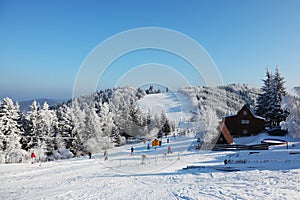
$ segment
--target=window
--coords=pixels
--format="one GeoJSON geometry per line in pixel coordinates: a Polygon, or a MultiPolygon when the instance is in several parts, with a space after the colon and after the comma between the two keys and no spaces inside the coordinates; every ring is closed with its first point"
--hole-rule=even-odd
{"type": "Polygon", "coordinates": [[[243,132],[243,134],[248,134],[248,130],[244,129],[243,132]]]}
{"type": "Polygon", "coordinates": [[[241,120],[241,124],[250,124],[250,120],[241,120]]]}
{"type": "Polygon", "coordinates": [[[243,111],[243,115],[245,116],[249,113],[247,111],[243,111]]]}

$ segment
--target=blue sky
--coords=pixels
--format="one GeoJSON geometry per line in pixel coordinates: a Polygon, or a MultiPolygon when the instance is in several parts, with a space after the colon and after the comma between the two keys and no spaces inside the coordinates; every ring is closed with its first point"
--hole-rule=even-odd
{"type": "MultiPolygon", "coordinates": [[[[288,91],[293,87],[299,85],[300,59],[300,11],[300,1],[253,0],[249,1],[227,0],[229,1],[213,0],[204,1],[200,0],[191,1],[187,0],[152,0],[104,1],[58,0],[30,1],[0,0],[0,98],[7,96],[20,100],[43,97],[52,98],[69,98],[72,94],[73,84],[80,66],[91,51],[100,43],[115,34],[131,29],[143,27],[161,27],[176,30],[192,38],[205,48],[218,67],[225,84],[234,83],[244,83],[252,86],[261,87],[267,65],[274,71],[276,64],[285,78],[288,91]]],[[[181,62],[169,55],[155,51],[144,51],[134,55],[114,63],[114,68],[109,68],[112,74],[117,74],[121,66],[126,66],[128,70],[135,65],[152,62],[173,65],[181,62]]],[[[180,73],[194,73],[187,70],[175,66],[180,73]]],[[[201,81],[190,81],[194,84],[201,84],[201,81]]],[[[106,86],[110,86],[109,80],[106,86]]]]}

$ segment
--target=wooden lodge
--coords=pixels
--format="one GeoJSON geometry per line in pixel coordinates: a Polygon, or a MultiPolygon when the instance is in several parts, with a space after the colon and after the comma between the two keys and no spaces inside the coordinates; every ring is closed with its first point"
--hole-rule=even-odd
{"type": "Polygon", "coordinates": [[[225,117],[224,120],[225,124],[227,127],[230,133],[233,137],[237,137],[246,136],[256,135],[264,131],[265,129],[265,119],[261,117],[255,115],[249,107],[248,105],[244,105],[240,111],[235,115],[225,117]]]}

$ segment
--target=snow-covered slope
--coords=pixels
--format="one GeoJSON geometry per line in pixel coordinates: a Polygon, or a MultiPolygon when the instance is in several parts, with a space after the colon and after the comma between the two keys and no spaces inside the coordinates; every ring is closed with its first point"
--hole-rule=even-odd
{"type": "MultiPolygon", "coordinates": [[[[196,151],[191,144],[196,142],[193,137],[181,136],[170,136],[168,144],[165,137],[160,147],[147,149],[148,143],[141,143],[123,146],[108,150],[108,160],[104,160],[103,154],[93,155],[91,160],[85,157],[41,163],[4,164],[0,165],[0,199],[139,199],[276,199],[298,199],[300,195],[299,181],[300,177],[300,143],[298,139],[284,138],[293,144],[289,150],[284,147],[263,151],[224,152],[196,151]],[[131,146],[135,149],[133,155],[129,155],[131,146]],[[168,154],[167,150],[170,145],[172,153],[168,154]],[[225,166],[224,159],[229,160],[225,166]]],[[[138,106],[146,112],[150,110],[152,114],[160,115],[163,110],[171,121],[188,121],[197,111],[191,104],[189,98],[179,93],[165,93],[159,94],[147,95],[137,102],[138,106]]],[[[242,138],[236,143],[257,143],[268,135],[263,134],[256,137],[242,138]]]]}
{"type": "Polygon", "coordinates": [[[160,116],[163,112],[167,115],[168,119],[175,122],[177,124],[181,121],[187,121],[197,113],[197,111],[190,101],[190,99],[186,96],[180,93],[160,93],[158,94],[153,94],[144,96],[143,98],[138,101],[137,100],[137,104],[145,113],[149,111],[152,115],[156,115],[160,116]]]}
{"type": "MultiPolygon", "coordinates": [[[[161,147],[146,149],[147,144],[141,143],[134,145],[135,150],[133,155],[130,155],[131,144],[109,150],[109,158],[105,162],[102,154],[93,156],[91,160],[85,157],[68,160],[63,160],[37,164],[24,163],[18,164],[0,165],[0,199],[297,199],[300,194],[299,182],[300,178],[300,154],[290,155],[293,159],[289,165],[285,165],[287,150],[282,150],[281,153],[270,151],[266,151],[254,154],[245,151],[238,156],[238,160],[249,160],[249,163],[231,163],[224,165],[224,159],[233,159],[234,152],[186,151],[193,139],[184,136],[174,138],[170,136],[168,144],[165,138],[161,147]],[[261,168],[253,168],[252,164],[258,162],[262,166],[265,159],[276,158],[273,162],[276,166],[276,159],[281,161],[281,168],[276,170],[267,167],[261,168]],[[170,143],[172,150],[172,154],[165,154],[170,143]],[[241,170],[232,172],[225,171],[230,169],[241,170]],[[142,155],[146,156],[142,162],[142,155]],[[195,166],[185,170],[188,166],[195,166]]],[[[290,152],[298,152],[298,149],[291,149],[290,152]]]]}

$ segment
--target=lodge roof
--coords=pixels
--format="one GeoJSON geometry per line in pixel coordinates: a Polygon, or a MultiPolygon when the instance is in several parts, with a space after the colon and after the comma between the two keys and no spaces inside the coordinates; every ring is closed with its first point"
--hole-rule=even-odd
{"type": "Polygon", "coordinates": [[[258,119],[265,120],[265,118],[261,117],[256,115],[250,107],[246,104],[239,110],[237,114],[229,115],[228,115],[222,118],[236,117],[245,107],[249,112],[250,112],[253,117],[258,119]]]}

